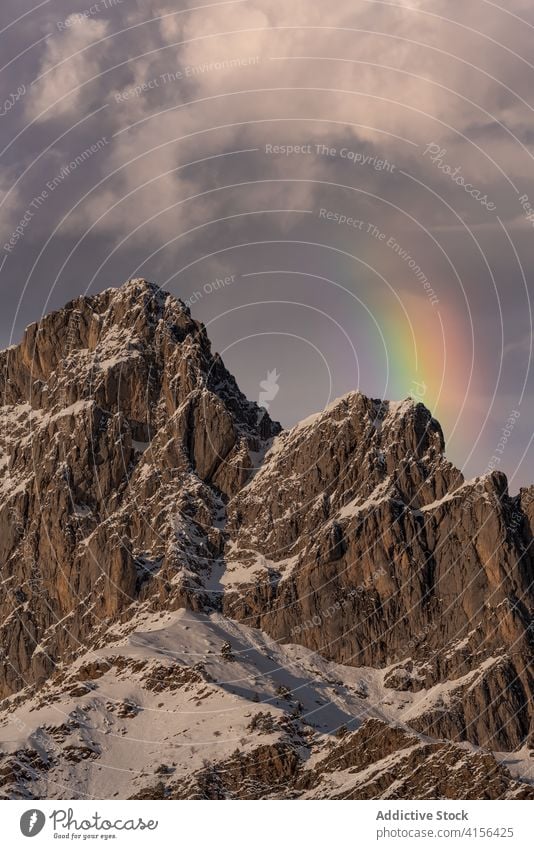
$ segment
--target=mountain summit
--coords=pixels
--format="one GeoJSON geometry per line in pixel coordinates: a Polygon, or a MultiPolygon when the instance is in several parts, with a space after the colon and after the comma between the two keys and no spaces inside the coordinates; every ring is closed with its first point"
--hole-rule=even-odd
{"type": "Polygon", "coordinates": [[[533,701],[532,650],[534,487],[511,499],[504,474],[494,473],[467,483],[445,457],[442,429],[424,406],[409,399],[396,404],[351,393],[287,432],[242,393],[185,305],[145,280],[132,280],[120,288],[77,299],[28,328],[21,343],[1,353],[0,627],[2,651],[0,670],[0,786],[7,797],[234,798],[500,798],[532,798],[533,701]]]}

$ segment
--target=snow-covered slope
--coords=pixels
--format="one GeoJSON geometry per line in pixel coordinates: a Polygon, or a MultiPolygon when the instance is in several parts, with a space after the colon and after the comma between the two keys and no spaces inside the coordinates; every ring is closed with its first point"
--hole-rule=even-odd
{"type": "Polygon", "coordinates": [[[21,343],[0,354],[0,698],[0,785],[4,796],[235,797],[456,797],[466,792],[485,798],[531,794],[529,760],[534,731],[532,655],[534,497],[530,491],[511,499],[504,476],[496,473],[468,482],[446,459],[441,428],[424,406],[409,399],[394,404],[352,392],[286,433],[243,395],[186,306],[144,280],[132,280],[122,288],[79,299],[28,328],[21,343]],[[503,765],[509,763],[523,783],[516,785],[503,765]]]}
{"type": "MultiPolygon", "coordinates": [[[[424,758],[433,747],[433,758],[451,757],[457,770],[482,770],[481,756],[471,749],[433,744],[427,736],[414,733],[405,722],[447,697],[458,681],[415,694],[395,692],[384,685],[387,670],[341,667],[298,645],[280,646],[264,634],[228,620],[218,614],[196,614],[184,610],[153,616],[140,616],[134,627],[116,628],[113,645],[83,655],[70,666],[62,668],[35,694],[22,692],[4,707],[0,732],[2,794],[17,798],[126,798],[140,796],[180,797],[254,795],[309,797],[350,794],[394,772],[396,793],[412,774],[402,766],[405,759],[424,758]],[[362,770],[332,768],[338,756],[342,765],[357,746],[359,734],[370,764],[362,770]],[[238,760],[244,766],[237,786],[224,786],[225,764],[238,760]],[[273,752],[280,760],[280,771],[271,775],[272,787],[268,788],[256,772],[265,759],[272,771],[273,752]],[[393,733],[394,740],[384,748],[384,738],[393,733]]],[[[510,798],[529,793],[493,761],[490,768],[510,798]]],[[[527,763],[516,774],[528,779],[527,763]]],[[[384,795],[393,793],[387,784],[384,795]]]]}

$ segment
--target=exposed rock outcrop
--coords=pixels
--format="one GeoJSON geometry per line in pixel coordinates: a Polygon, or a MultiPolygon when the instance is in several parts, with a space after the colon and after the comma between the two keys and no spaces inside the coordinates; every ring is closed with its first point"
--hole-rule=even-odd
{"type": "Polygon", "coordinates": [[[186,307],[151,284],[135,280],[120,289],[76,300],[26,330],[22,344],[0,355],[2,408],[0,437],[3,456],[2,499],[0,503],[0,557],[4,585],[0,598],[0,637],[4,652],[0,678],[0,695],[46,678],[53,668],[134,603],[155,593],[161,603],[203,605],[201,584],[191,568],[193,560],[208,562],[221,552],[223,541],[216,522],[226,500],[240,489],[251,469],[250,452],[260,452],[266,440],[279,431],[265,412],[246,400],[216,354],[212,354],[204,328],[192,319],[186,307]]]}
{"type": "MultiPolygon", "coordinates": [[[[135,792],[148,793],[163,784],[165,795],[275,797],[283,783],[296,796],[311,793],[342,798],[384,796],[401,769],[404,798],[431,791],[452,798],[458,790],[440,774],[446,767],[460,777],[471,771],[470,792],[482,799],[524,793],[501,768],[484,784],[487,754],[457,748],[460,742],[495,752],[528,751],[534,737],[532,654],[534,486],[511,498],[504,475],[496,472],[469,482],[446,460],[442,429],[424,406],[409,399],[399,403],[370,399],[355,391],[287,432],[241,393],[217,354],[212,353],[205,330],[181,303],[144,280],[133,280],[121,288],[76,300],[27,329],[21,344],[1,353],[0,626],[0,693],[9,712],[23,700],[35,697],[89,649],[101,650],[137,627],[142,618],[184,609],[203,615],[221,614],[248,629],[259,629],[281,644],[299,644],[344,669],[373,669],[396,707],[384,720],[383,708],[373,719],[391,730],[380,734],[376,762],[395,754],[390,771],[381,769],[381,779],[330,781],[329,758],[318,761],[312,778],[297,752],[304,743],[288,732],[241,757],[229,753],[190,773],[181,791],[162,779],[135,792]],[[423,771],[427,783],[407,777],[423,771]],[[395,722],[402,710],[402,734],[395,722]]],[[[358,759],[363,732],[360,727],[335,745],[343,771],[370,772],[358,759]]],[[[166,673],[160,669],[150,680],[166,691],[166,673]]],[[[86,667],[77,677],[81,695],[91,676],[86,667]]],[[[264,718],[253,730],[260,738],[272,721],[264,718]]],[[[23,746],[20,758],[32,761],[32,750],[23,746]]],[[[298,698],[290,708],[299,717],[298,698]]]]}

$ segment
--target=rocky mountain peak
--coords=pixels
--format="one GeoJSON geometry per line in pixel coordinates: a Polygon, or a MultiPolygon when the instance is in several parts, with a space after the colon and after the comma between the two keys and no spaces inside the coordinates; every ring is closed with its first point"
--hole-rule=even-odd
{"type": "MultiPolygon", "coordinates": [[[[395,725],[387,691],[407,734],[392,733],[392,744],[417,734],[504,751],[531,745],[534,731],[532,657],[534,500],[529,489],[511,499],[504,474],[496,473],[468,482],[446,458],[441,426],[423,405],[410,399],[394,403],[352,392],[285,432],[257,405],[247,400],[185,305],[146,280],[136,279],[119,288],[79,298],[27,328],[21,343],[0,354],[1,419],[0,585],[0,691],[8,712],[60,680],[90,652],[107,652],[104,667],[126,669],[129,663],[110,655],[113,645],[149,622],[185,611],[217,624],[216,632],[245,634],[257,628],[291,655],[298,645],[350,680],[354,668],[367,670],[360,683],[375,681],[380,722],[395,725]]],[[[291,769],[300,763],[290,744],[296,739],[284,718],[283,752],[290,752],[291,769]]],[[[204,686],[203,672],[180,668],[177,680],[204,686]]],[[[343,714],[365,709],[349,697],[343,714]]],[[[262,715],[257,728],[272,726],[262,715]]]]}

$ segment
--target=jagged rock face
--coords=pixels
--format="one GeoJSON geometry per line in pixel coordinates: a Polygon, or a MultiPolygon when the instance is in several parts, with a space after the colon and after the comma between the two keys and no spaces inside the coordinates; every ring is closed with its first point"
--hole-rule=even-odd
{"type": "MultiPolygon", "coordinates": [[[[27,329],[22,344],[0,354],[2,399],[0,521],[0,639],[3,647],[0,694],[5,697],[29,687],[33,693],[88,647],[104,646],[116,638],[117,629],[147,613],[185,609],[206,614],[216,610],[285,644],[299,644],[344,667],[380,669],[385,688],[408,699],[403,716],[406,732],[508,752],[530,744],[534,740],[532,654],[534,487],[511,499],[504,474],[495,473],[468,483],[445,458],[442,430],[425,407],[410,400],[395,404],[352,393],[286,433],[245,397],[210,346],[204,329],[179,301],[138,279],[117,290],[79,299],[27,329]]],[[[212,795],[242,793],[247,774],[257,786],[285,781],[298,796],[314,789],[285,737],[263,751],[264,775],[253,752],[247,762],[226,758],[192,777],[186,793],[212,795]],[[221,786],[221,769],[232,779],[221,786]]],[[[432,760],[435,792],[454,793],[438,781],[440,764],[452,763],[447,745],[412,756],[432,760]]],[[[358,781],[335,787],[322,776],[315,792],[343,798],[367,792],[358,781]]],[[[386,793],[388,788],[376,785],[371,792],[386,793]]],[[[406,794],[420,791],[406,783],[406,794]]]]}
{"type": "Polygon", "coordinates": [[[279,436],[259,472],[229,504],[229,531],[233,542],[232,561],[260,552],[268,558],[268,567],[257,573],[255,582],[228,589],[223,600],[226,615],[263,629],[282,641],[299,642],[342,664],[393,666],[388,678],[391,688],[416,690],[465,675],[487,664],[479,682],[455,693],[454,716],[448,707],[424,720],[437,734],[496,748],[513,749],[532,732],[532,650],[533,572],[528,492],[513,500],[508,496],[506,478],[499,472],[469,483],[444,459],[442,431],[423,406],[408,402],[392,406],[352,394],[315,419],[279,436]]]}
{"type": "Polygon", "coordinates": [[[92,632],[139,599],[154,593],[177,604],[201,605],[198,580],[191,570],[189,542],[195,538],[198,557],[212,558],[220,552],[223,540],[216,519],[225,501],[243,485],[251,468],[250,451],[259,452],[265,440],[280,430],[267,415],[245,399],[217,355],[213,355],[203,327],[192,319],[184,305],[144,281],[133,281],[121,289],[79,299],[27,329],[22,344],[1,354],[3,497],[0,506],[0,558],[4,583],[0,603],[1,640],[4,652],[0,681],[2,695],[45,677],[68,652],[76,650],[92,632]],[[195,534],[196,525],[211,532],[195,534]]]}
{"type": "MultiPolygon", "coordinates": [[[[454,746],[441,743],[424,745],[419,739],[376,720],[370,720],[357,731],[331,744],[329,754],[307,770],[298,754],[298,749],[289,742],[258,746],[249,756],[238,752],[226,760],[200,770],[188,783],[169,786],[159,798],[197,799],[257,799],[298,798],[363,799],[391,798],[390,793],[397,799],[499,799],[503,798],[534,799],[534,790],[515,781],[487,755],[466,754],[454,746]]],[[[158,793],[152,788],[134,798],[158,798],[158,793]]]]}

